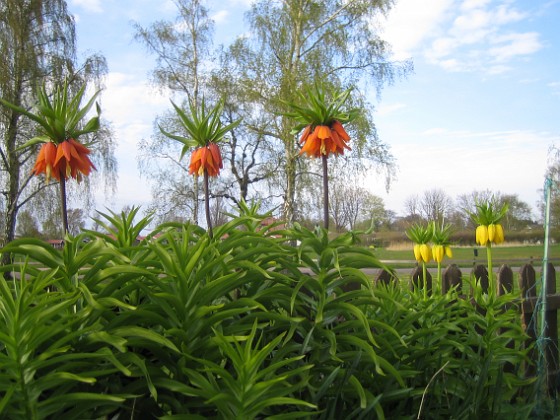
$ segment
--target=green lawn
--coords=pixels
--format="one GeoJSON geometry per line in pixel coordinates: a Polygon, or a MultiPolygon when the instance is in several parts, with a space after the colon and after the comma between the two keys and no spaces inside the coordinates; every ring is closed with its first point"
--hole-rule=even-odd
{"type": "MultiPolygon", "coordinates": [[[[496,263],[507,263],[519,265],[525,263],[533,262],[538,265],[542,262],[544,247],[535,245],[528,245],[526,246],[496,246],[492,249],[493,261],[496,263]]],[[[474,247],[452,247],[453,254],[453,258],[443,260],[446,266],[453,263],[457,264],[461,266],[470,265],[474,262],[484,264],[486,261],[486,247],[472,246],[474,247]],[[474,250],[476,249],[479,255],[475,257],[474,250]]],[[[411,243],[410,249],[398,250],[390,250],[382,248],[375,249],[375,253],[380,260],[387,261],[401,261],[406,264],[406,263],[414,260],[411,243]]],[[[560,260],[560,244],[549,246],[548,259],[556,265],[560,260]]]]}
{"type": "MultiPolygon", "coordinates": [[[[496,246],[492,249],[494,270],[496,270],[503,264],[507,264],[511,267],[519,267],[527,263],[533,263],[537,272],[540,273],[541,269],[544,250],[544,246],[529,245],[525,246],[496,246]]],[[[464,279],[463,287],[468,289],[468,281],[470,270],[475,264],[481,264],[486,265],[486,247],[474,246],[476,247],[452,247],[453,253],[453,258],[449,259],[445,258],[442,264],[443,269],[452,264],[457,264],[462,270],[464,279]],[[478,251],[478,255],[475,259],[474,252],[474,248],[478,251]]],[[[403,282],[407,283],[410,279],[410,275],[415,267],[415,263],[411,244],[410,249],[396,250],[390,250],[379,248],[374,250],[377,257],[384,262],[391,268],[400,269],[399,276],[403,282]],[[410,273],[405,270],[410,268],[410,273]]],[[[549,246],[549,262],[553,263],[556,268],[556,290],[560,290],[560,244],[549,246]]],[[[432,261],[427,266],[433,274],[437,264],[432,261]]]]}

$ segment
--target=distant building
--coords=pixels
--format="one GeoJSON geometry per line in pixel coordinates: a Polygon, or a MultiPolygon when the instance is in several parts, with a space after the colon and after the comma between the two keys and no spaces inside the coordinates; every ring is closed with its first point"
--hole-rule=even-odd
{"type": "Polygon", "coordinates": [[[64,246],[64,240],[60,239],[50,239],[46,241],[48,243],[56,249],[62,249],[64,246]]]}

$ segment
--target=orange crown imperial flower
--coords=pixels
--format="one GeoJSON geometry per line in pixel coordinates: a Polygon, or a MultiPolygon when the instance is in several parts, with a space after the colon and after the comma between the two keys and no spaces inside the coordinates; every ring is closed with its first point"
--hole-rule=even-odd
{"type": "Polygon", "coordinates": [[[323,155],[329,156],[330,154],[341,155],[344,153],[344,149],[352,150],[346,143],[351,139],[340,122],[336,120],[330,126],[322,125],[318,125],[314,127],[310,124],[305,128],[300,139],[300,143],[304,144],[300,152],[300,155],[304,153],[312,157],[319,157],[323,155]]]}
{"type": "Polygon", "coordinates": [[[88,156],[91,152],[86,146],[73,139],[67,139],[57,145],[52,142],[45,142],[41,148],[32,172],[36,175],[45,172],[47,183],[52,175],[58,182],[63,176],[65,180],[71,177],[81,182],[82,175],[88,176],[95,167],[88,156]]]}
{"type": "Polygon", "coordinates": [[[210,142],[207,146],[199,147],[192,152],[189,168],[189,174],[203,175],[206,168],[208,175],[214,177],[219,175],[220,171],[223,167],[223,164],[220,150],[217,144],[210,142]]]}

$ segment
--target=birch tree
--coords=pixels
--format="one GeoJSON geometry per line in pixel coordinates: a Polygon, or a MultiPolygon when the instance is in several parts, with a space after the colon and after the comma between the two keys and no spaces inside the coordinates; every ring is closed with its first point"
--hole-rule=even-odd
{"type": "MultiPolygon", "coordinates": [[[[88,79],[100,80],[100,76],[107,70],[103,56],[95,55],[87,58],[79,65],[76,56],[76,47],[75,24],[72,16],[67,9],[66,2],[61,0],[5,0],[0,3],[0,53],[2,57],[0,61],[0,95],[4,100],[24,109],[30,109],[36,102],[36,93],[39,86],[52,84],[65,78],[72,84],[78,84],[88,79]]],[[[33,200],[40,192],[51,187],[42,180],[32,178],[30,168],[34,161],[36,149],[31,148],[24,150],[20,149],[24,142],[36,134],[34,125],[18,111],[1,105],[0,112],[0,189],[3,198],[4,214],[2,245],[14,239],[18,211],[33,200]]],[[[95,139],[100,143],[101,167],[114,177],[116,165],[109,131],[107,129],[95,139]]],[[[1,263],[8,263],[10,256],[4,252],[1,263]]]]}
{"type": "MultiPolygon", "coordinates": [[[[156,64],[151,74],[151,80],[154,85],[175,95],[179,95],[183,104],[199,104],[202,95],[208,94],[207,84],[209,73],[209,62],[212,43],[213,23],[208,14],[208,10],[200,0],[174,0],[178,12],[174,21],[159,21],[146,28],[135,24],[136,37],[156,59],[156,64]]],[[[155,180],[154,187],[154,209],[159,213],[160,219],[182,214],[182,218],[186,218],[185,211],[189,212],[194,222],[198,224],[199,202],[199,192],[197,177],[191,185],[190,177],[185,176],[187,165],[179,160],[180,149],[175,142],[161,135],[159,128],[155,126],[153,135],[148,139],[143,139],[140,146],[140,168],[143,173],[155,180]]],[[[172,133],[177,123],[174,112],[160,117],[157,123],[172,133]]]]}
{"type": "Polygon", "coordinates": [[[319,82],[336,87],[342,90],[360,85],[361,89],[355,89],[350,106],[359,107],[362,111],[361,116],[355,120],[352,134],[354,163],[363,169],[371,164],[379,165],[391,171],[393,160],[388,147],[378,138],[367,98],[369,93],[377,93],[384,83],[392,81],[395,75],[409,70],[409,63],[392,63],[388,61],[389,46],[379,37],[374,24],[377,15],[387,13],[393,2],[389,0],[352,0],[345,2],[333,0],[261,0],[254,2],[247,16],[251,31],[249,37],[241,38],[232,46],[238,53],[232,66],[237,66],[242,76],[240,82],[246,90],[246,96],[258,103],[264,125],[251,127],[255,132],[267,137],[268,141],[275,144],[272,150],[276,151],[274,162],[281,162],[283,170],[277,172],[276,183],[280,185],[284,199],[283,216],[290,224],[296,213],[296,179],[300,171],[298,159],[299,146],[296,138],[292,132],[293,122],[285,116],[287,102],[294,102],[298,90],[319,82]]]}

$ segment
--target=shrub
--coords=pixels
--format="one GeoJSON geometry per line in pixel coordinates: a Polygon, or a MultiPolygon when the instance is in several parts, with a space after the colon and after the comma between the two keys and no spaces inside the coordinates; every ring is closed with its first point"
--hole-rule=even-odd
{"type": "Polygon", "coordinates": [[[530,384],[519,371],[525,361],[524,336],[514,309],[502,310],[513,302],[511,297],[488,298],[479,291],[474,296],[475,305],[451,292],[443,296],[429,296],[392,287],[374,287],[362,269],[382,267],[372,251],[357,245],[359,237],[352,231],[331,239],[323,229],[310,230],[297,225],[288,230],[277,225],[263,226],[255,208],[245,207],[239,216],[215,230],[211,239],[203,229],[187,224],[163,224],[138,243],[135,238],[147,220],[134,224],[130,213],[103,215],[112,234],[89,232],[67,239],[62,251],[36,239],[19,239],[4,249],[17,255],[16,262],[1,269],[17,274],[18,281],[0,280],[0,336],[3,343],[0,349],[0,416],[8,418],[92,418],[137,417],[141,413],[163,418],[187,416],[191,418],[334,418],[409,417],[413,416],[470,418],[524,414],[527,407],[521,391],[530,384]]]}

